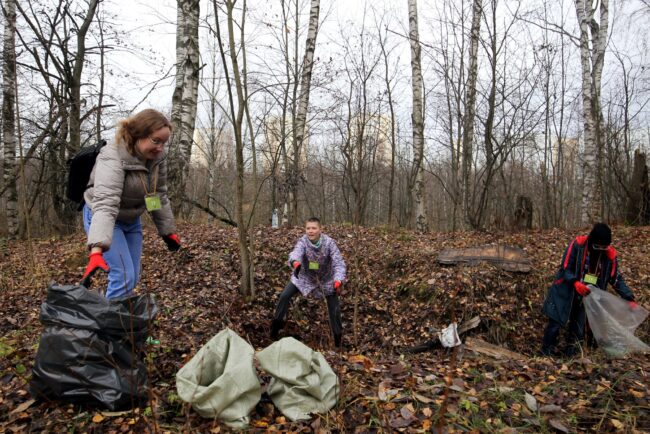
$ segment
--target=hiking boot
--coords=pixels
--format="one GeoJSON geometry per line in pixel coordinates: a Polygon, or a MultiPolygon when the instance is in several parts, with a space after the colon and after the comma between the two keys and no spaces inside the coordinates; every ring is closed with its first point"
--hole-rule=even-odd
{"type": "Polygon", "coordinates": [[[273,340],[277,340],[279,336],[279,332],[284,326],[285,322],[281,320],[275,319],[272,322],[271,327],[270,336],[273,340]]]}

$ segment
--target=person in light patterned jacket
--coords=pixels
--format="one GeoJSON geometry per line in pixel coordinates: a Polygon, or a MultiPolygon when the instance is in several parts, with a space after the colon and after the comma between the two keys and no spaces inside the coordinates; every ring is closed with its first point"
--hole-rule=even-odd
{"type": "Polygon", "coordinates": [[[326,297],[330,324],[336,347],[341,347],[342,331],[342,323],[340,305],[338,297],[346,277],[346,264],[335,241],[330,237],[321,232],[322,229],[319,218],[313,217],[307,220],[305,224],[305,234],[297,242],[289,257],[288,264],[293,270],[291,279],[281,294],[271,326],[271,337],[277,340],[280,330],[285,326],[285,319],[292,298],[299,292],[304,296],[326,297]]]}

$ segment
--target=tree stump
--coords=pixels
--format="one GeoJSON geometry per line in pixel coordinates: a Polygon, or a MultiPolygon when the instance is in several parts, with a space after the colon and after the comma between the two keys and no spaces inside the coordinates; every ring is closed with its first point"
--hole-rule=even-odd
{"type": "Polygon", "coordinates": [[[528,230],[532,229],[533,205],[532,200],[527,196],[521,195],[517,197],[517,204],[514,213],[514,228],[520,230],[524,229],[528,230]]]}

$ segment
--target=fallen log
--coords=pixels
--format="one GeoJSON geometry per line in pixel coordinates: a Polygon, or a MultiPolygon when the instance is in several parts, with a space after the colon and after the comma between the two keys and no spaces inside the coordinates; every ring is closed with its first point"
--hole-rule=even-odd
{"type": "Polygon", "coordinates": [[[486,355],[499,360],[526,360],[526,356],[489,343],[482,340],[468,337],[465,341],[465,348],[481,354],[486,355]]]}

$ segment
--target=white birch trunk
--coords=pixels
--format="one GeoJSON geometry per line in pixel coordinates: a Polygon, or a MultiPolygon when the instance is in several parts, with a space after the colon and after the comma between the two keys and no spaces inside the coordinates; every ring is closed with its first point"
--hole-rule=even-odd
{"type": "Polygon", "coordinates": [[[423,178],[424,150],[423,82],[421,68],[421,49],[419,40],[417,6],[417,0],[408,0],[409,14],[409,38],[411,50],[412,90],[412,130],[414,157],[414,165],[413,169],[414,178],[411,182],[411,189],[413,213],[412,213],[415,223],[415,227],[418,232],[425,232],[428,228],[425,204],[424,199],[424,182],[423,178]]]}
{"type": "Polygon", "coordinates": [[[291,214],[294,224],[296,223],[297,213],[297,185],[299,177],[301,156],[304,151],[303,149],[306,126],[306,118],[308,113],[311,81],[314,60],[314,55],[319,26],[320,0],[311,0],[309,25],[305,48],[305,52],[302,64],[302,70],[294,134],[294,147],[295,151],[293,157],[293,183],[290,198],[293,210],[291,214]]]}
{"type": "Polygon", "coordinates": [[[18,236],[18,202],[16,182],[16,137],[15,116],[16,96],[15,92],[16,86],[16,54],[15,50],[16,18],[15,0],[5,0],[4,9],[3,62],[3,93],[2,122],[4,155],[3,168],[6,203],[5,213],[9,238],[14,239],[18,236]]]}
{"type": "Polygon", "coordinates": [[[582,161],[582,172],[583,178],[581,224],[587,224],[602,220],[603,201],[602,192],[603,152],[600,138],[602,115],[600,104],[600,93],[601,81],[608,30],[608,0],[601,0],[600,5],[600,23],[596,21],[595,12],[590,3],[583,0],[575,0],[576,13],[580,29],[580,52],[582,71],[583,135],[584,143],[582,161]]]}
{"type": "Polygon", "coordinates": [[[176,206],[181,203],[180,199],[184,196],[186,182],[190,161],[197,108],[200,60],[198,31],[200,11],[199,0],[178,0],[177,4],[176,73],[176,82],[172,100],[172,112],[171,121],[174,128],[173,142],[171,151],[173,155],[171,161],[174,167],[170,174],[172,195],[177,201],[176,206]]]}

